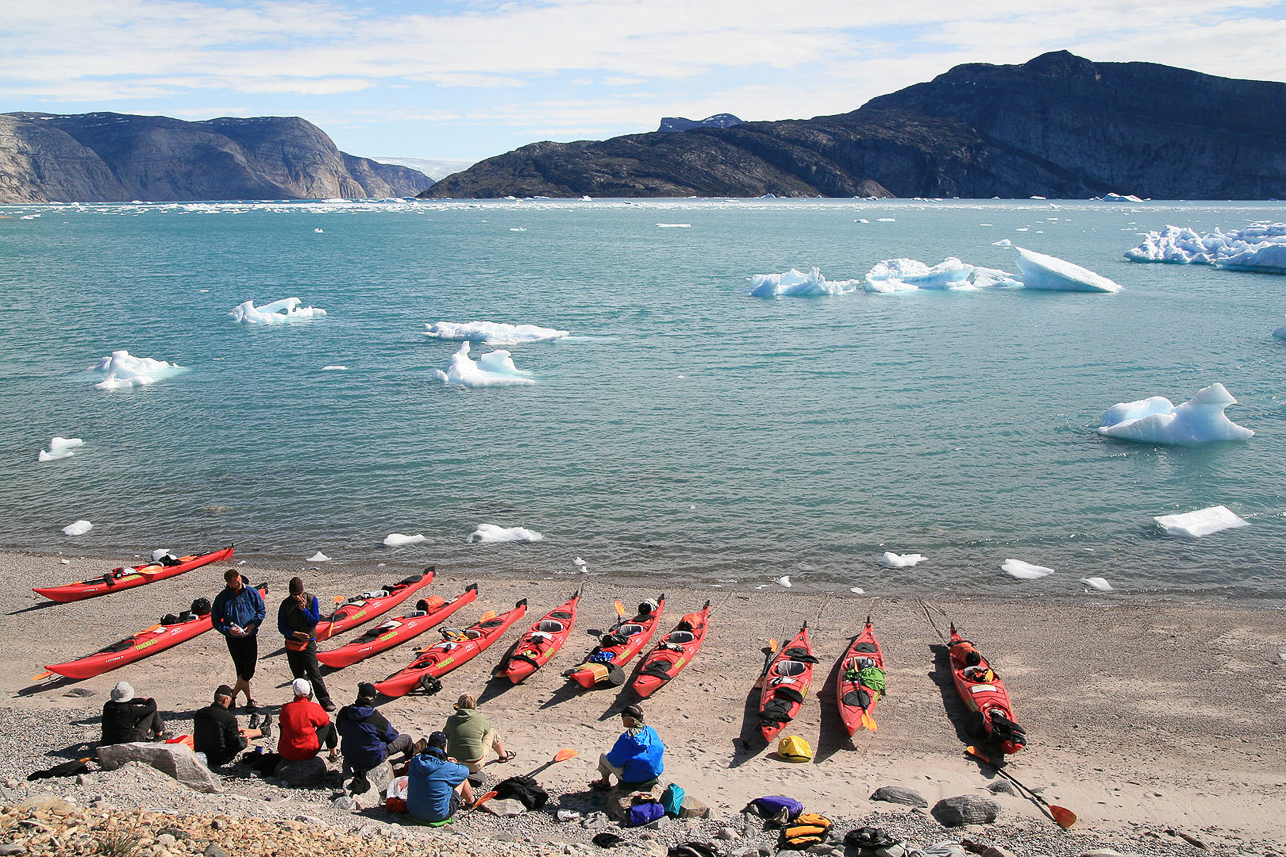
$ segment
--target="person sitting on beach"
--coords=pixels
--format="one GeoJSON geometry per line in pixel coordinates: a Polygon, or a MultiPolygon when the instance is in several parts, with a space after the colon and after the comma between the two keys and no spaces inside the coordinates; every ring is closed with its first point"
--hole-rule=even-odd
{"type": "Polygon", "coordinates": [[[644,724],[644,713],[640,705],[630,705],[621,712],[622,723],[626,731],[619,737],[611,750],[600,756],[599,767],[601,778],[590,783],[591,789],[607,789],[611,787],[611,776],[616,775],[619,789],[633,791],[648,788],[656,782],[664,770],[663,758],[664,746],[657,732],[651,727],[644,724]]]}
{"type": "Polygon", "coordinates": [[[468,779],[469,771],[465,766],[448,757],[446,733],[438,731],[429,736],[427,748],[411,760],[408,773],[407,812],[416,820],[427,823],[436,823],[450,819],[460,807],[473,805],[473,793],[468,779]]]}
{"type": "Polygon", "coordinates": [[[284,759],[292,761],[305,761],[316,756],[324,743],[330,751],[329,762],[335,762],[338,757],[338,734],[323,707],[311,699],[312,686],[305,678],[292,681],[293,701],[282,706],[279,715],[281,733],[278,745],[278,753],[284,759]]]}
{"type": "MultiPolygon", "coordinates": [[[[194,751],[205,754],[209,768],[216,768],[231,762],[248,744],[249,739],[271,737],[271,715],[266,715],[260,726],[244,729],[239,727],[236,717],[230,710],[234,697],[233,687],[222,685],[215,690],[213,704],[194,713],[193,736],[194,751]]],[[[252,715],[252,722],[258,716],[252,715]]]]}
{"type": "Polygon", "coordinates": [[[340,746],[347,773],[362,774],[379,766],[395,753],[401,753],[405,762],[411,758],[413,741],[409,734],[399,734],[373,704],[378,695],[374,685],[368,682],[358,684],[356,703],[342,707],[336,717],[335,726],[340,738],[340,746]]]}
{"type": "Polygon", "coordinates": [[[505,763],[515,758],[516,754],[506,750],[500,737],[484,715],[477,708],[477,701],[471,694],[462,694],[457,701],[454,713],[447,719],[444,729],[448,739],[448,753],[467,767],[470,773],[477,773],[483,767],[487,753],[494,750],[500,763],[505,763]]]}
{"type": "Polygon", "coordinates": [[[105,745],[162,740],[165,736],[164,727],[154,700],[149,698],[136,698],[133,686],[122,680],[112,689],[109,702],[104,703],[102,717],[102,737],[100,744],[105,745]]]}

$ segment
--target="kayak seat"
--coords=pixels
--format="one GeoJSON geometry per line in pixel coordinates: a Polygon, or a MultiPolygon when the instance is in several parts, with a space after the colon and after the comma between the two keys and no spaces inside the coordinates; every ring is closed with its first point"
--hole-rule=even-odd
{"type": "Polygon", "coordinates": [[[558,633],[563,631],[565,627],[562,622],[547,619],[541,621],[537,627],[538,631],[546,633],[558,633]]]}
{"type": "Polygon", "coordinates": [[[871,643],[860,643],[855,646],[854,651],[864,653],[877,653],[877,647],[871,643]]]}
{"type": "Polygon", "coordinates": [[[808,671],[810,665],[803,662],[794,660],[783,660],[777,664],[774,671],[781,676],[794,676],[801,675],[808,671]]]}
{"type": "Polygon", "coordinates": [[[645,630],[644,626],[632,623],[628,623],[621,626],[617,632],[620,635],[628,637],[641,633],[645,630]]]}
{"type": "Polygon", "coordinates": [[[668,635],[666,639],[668,643],[681,644],[691,643],[696,640],[695,635],[687,631],[675,631],[668,635]]]}

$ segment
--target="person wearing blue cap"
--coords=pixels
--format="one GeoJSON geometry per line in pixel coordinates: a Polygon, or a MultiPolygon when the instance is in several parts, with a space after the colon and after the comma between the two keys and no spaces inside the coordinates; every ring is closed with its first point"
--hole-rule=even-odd
{"type": "Polygon", "coordinates": [[[444,732],[436,731],[429,737],[426,749],[411,760],[408,773],[407,809],[412,818],[425,823],[442,822],[452,817],[461,806],[470,806],[473,802],[473,793],[468,779],[469,769],[446,755],[447,737],[444,732]]]}

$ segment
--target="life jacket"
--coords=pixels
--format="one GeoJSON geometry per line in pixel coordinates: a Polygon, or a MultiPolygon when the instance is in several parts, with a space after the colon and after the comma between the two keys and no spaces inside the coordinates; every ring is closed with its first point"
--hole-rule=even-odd
{"type": "Polygon", "coordinates": [[[832,822],[820,814],[812,813],[802,813],[783,829],[780,847],[797,850],[807,849],[811,846],[825,841],[832,822]]]}

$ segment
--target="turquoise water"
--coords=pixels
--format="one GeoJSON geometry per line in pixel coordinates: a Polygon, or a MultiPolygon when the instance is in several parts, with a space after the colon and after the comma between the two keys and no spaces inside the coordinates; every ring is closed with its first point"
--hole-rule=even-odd
{"type": "Polygon", "coordinates": [[[885,594],[949,592],[1079,594],[1079,577],[1104,577],[1123,592],[1269,598],[1286,595],[1284,341],[1271,337],[1286,311],[1286,278],[1123,260],[1142,232],[1172,223],[1204,230],[1286,219],[1280,204],[1122,204],[1025,202],[695,201],[0,206],[0,275],[5,323],[0,348],[0,476],[6,484],[0,543],[12,548],[83,553],[223,545],[296,564],[320,549],[338,564],[382,562],[572,574],[577,556],[593,571],[749,588],[788,574],[796,586],[885,594]],[[908,256],[933,265],[947,256],[1016,272],[1015,252],[992,244],[1001,239],[1083,265],[1123,285],[1119,295],[1002,290],[766,299],[745,297],[748,275],[818,266],[829,279],[859,278],[879,259],[908,256]],[[1114,403],[1163,394],[1178,403],[1219,380],[1240,400],[1227,415],[1258,433],[1249,442],[1163,449],[1108,440],[1093,433],[1099,413],[1114,403]],[[566,340],[509,347],[536,386],[459,390],[433,379],[458,345],[425,337],[424,323],[443,320],[530,323],[571,331],[566,340]],[[85,369],[120,348],[190,369],[150,387],[100,392],[85,369]],[[1197,540],[1164,536],[1151,517],[1224,503],[1252,524],[1197,540]],[[227,314],[237,303],[294,297],[327,310],[326,318],[265,329],[236,324],[227,314]],[[478,523],[528,527],[545,535],[540,543],[475,545],[466,540],[478,523]],[[54,434],[86,440],[73,458],[38,464],[35,456],[54,434]],[[1014,581],[999,570],[1007,557],[1056,569],[1040,581],[1014,581]],[[917,568],[885,569],[875,562],[885,550],[928,556],[917,568]],[[422,545],[384,548],[391,532],[426,535],[422,545]],[[72,539],[59,530],[82,517],[95,529],[72,539]]]}

